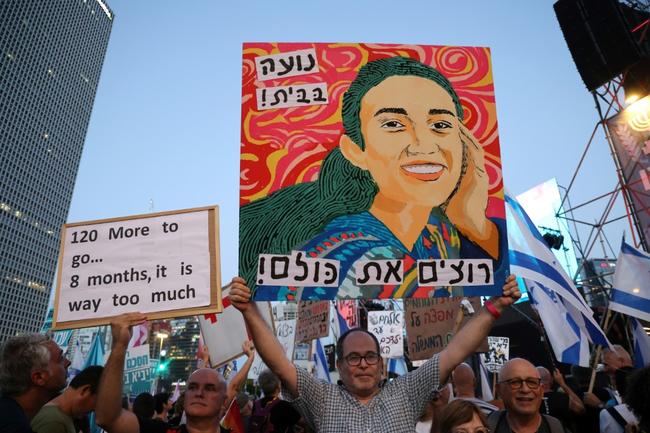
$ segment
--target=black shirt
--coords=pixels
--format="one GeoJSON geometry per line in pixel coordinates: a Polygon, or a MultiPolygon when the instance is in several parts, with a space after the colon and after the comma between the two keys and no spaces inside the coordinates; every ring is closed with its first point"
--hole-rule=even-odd
{"type": "Polygon", "coordinates": [[[9,397],[0,396],[0,432],[5,433],[33,433],[27,416],[21,406],[13,399],[9,397]]]}

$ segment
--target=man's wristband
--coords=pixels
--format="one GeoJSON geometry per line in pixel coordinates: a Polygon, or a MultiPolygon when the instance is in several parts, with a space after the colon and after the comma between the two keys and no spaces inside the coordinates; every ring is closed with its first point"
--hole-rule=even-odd
{"type": "Polygon", "coordinates": [[[487,300],[484,305],[489,313],[496,319],[498,319],[501,315],[501,314],[490,300],[487,300]]]}

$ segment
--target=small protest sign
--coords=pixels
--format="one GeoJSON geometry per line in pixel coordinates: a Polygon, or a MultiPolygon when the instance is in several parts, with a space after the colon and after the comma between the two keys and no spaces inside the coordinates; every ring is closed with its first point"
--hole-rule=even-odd
{"type": "Polygon", "coordinates": [[[332,372],[336,370],[336,358],[335,351],[336,353],[336,348],[335,344],[328,344],[324,346],[324,352],[327,360],[328,366],[328,372],[332,372]]]}
{"type": "MultiPolygon", "coordinates": [[[[462,297],[451,297],[449,298],[437,298],[405,299],[404,303],[406,319],[406,331],[408,343],[409,359],[414,360],[425,360],[430,358],[436,353],[442,351],[453,337],[453,331],[461,306],[462,297]]],[[[475,311],[480,308],[480,299],[476,297],[468,298],[475,311]]],[[[481,352],[487,351],[487,340],[476,351],[481,352]]],[[[461,328],[470,317],[465,316],[461,328]]]]}
{"type": "Polygon", "coordinates": [[[491,372],[497,372],[509,359],[509,338],[507,337],[488,336],[488,342],[489,350],[486,355],[486,359],[485,364],[487,369],[491,372]]]}
{"type": "Polygon", "coordinates": [[[398,358],[403,356],[403,311],[368,311],[368,330],[376,336],[380,344],[381,354],[383,358],[398,358]]]}
{"type": "Polygon", "coordinates": [[[329,321],[330,305],[329,301],[305,301],[298,304],[298,315],[296,331],[296,343],[310,341],[316,338],[326,337],[329,333],[329,321]]]}
{"type": "MultiPolygon", "coordinates": [[[[208,347],[210,358],[210,363],[212,367],[218,367],[239,357],[243,354],[242,347],[243,342],[249,339],[247,329],[241,313],[232,306],[229,299],[230,287],[225,287],[222,292],[223,312],[218,314],[214,313],[206,314],[198,316],[202,335],[205,343],[208,347]]],[[[269,302],[258,302],[257,307],[270,328],[273,329],[273,321],[269,302]]]]}
{"type": "Polygon", "coordinates": [[[296,318],[291,320],[279,320],[275,323],[276,327],[276,335],[286,354],[288,359],[292,360],[293,358],[295,337],[296,322],[296,318]]]}
{"type": "Polygon", "coordinates": [[[152,381],[154,376],[152,368],[149,361],[149,345],[145,344],[138,346],[129,348],[126,353],[124,373],[123,376],[123,393],[128,395],[135,396],[143,392],[150,392],[152,381]]]}
{"type": "Polygon", "coordinates": [[[109,323],[110,317],[127,312],[139,311],[147,314],[149,319],[171,318],[221,310],[218,246],[218,207],[208,207],[69,224],[63,226],[54,309],[53,329],[69,329],[109,323]]]}

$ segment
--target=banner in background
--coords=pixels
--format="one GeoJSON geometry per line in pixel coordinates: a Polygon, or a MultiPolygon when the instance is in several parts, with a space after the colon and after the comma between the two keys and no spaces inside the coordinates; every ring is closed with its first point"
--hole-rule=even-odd
{"type": "Polygon", "coordinates": [[[628,107],[617,115],[607,120],[607,124],[616,157],[620,165],[624,182],[623,187],[628,190],[631,200],[630,204],[640,226],[643,235],[642,240],[646,251],[650,251],[650,115],[650,96],[646,96],[628,107]]]}

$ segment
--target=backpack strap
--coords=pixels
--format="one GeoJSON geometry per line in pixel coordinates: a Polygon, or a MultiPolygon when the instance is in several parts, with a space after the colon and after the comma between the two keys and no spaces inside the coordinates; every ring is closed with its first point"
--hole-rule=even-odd
{"type": "Polygon", "coordinates": [[[610,407],[605,410],[616,420],[616,421],[620,426],[624,428],[627,424],[627,422],[622,416],[616,409],[615,407],[610,407]]]}
{"type": "Polygon", "coordinates": [[[496,431],[498,426],[501,422],[505,414],[505,411],[501,411],[497,410],[498,411],[494,411],[488,416],[487,420],[488,422],[488,426],[491,432],[495,432],[496,431]]]}

